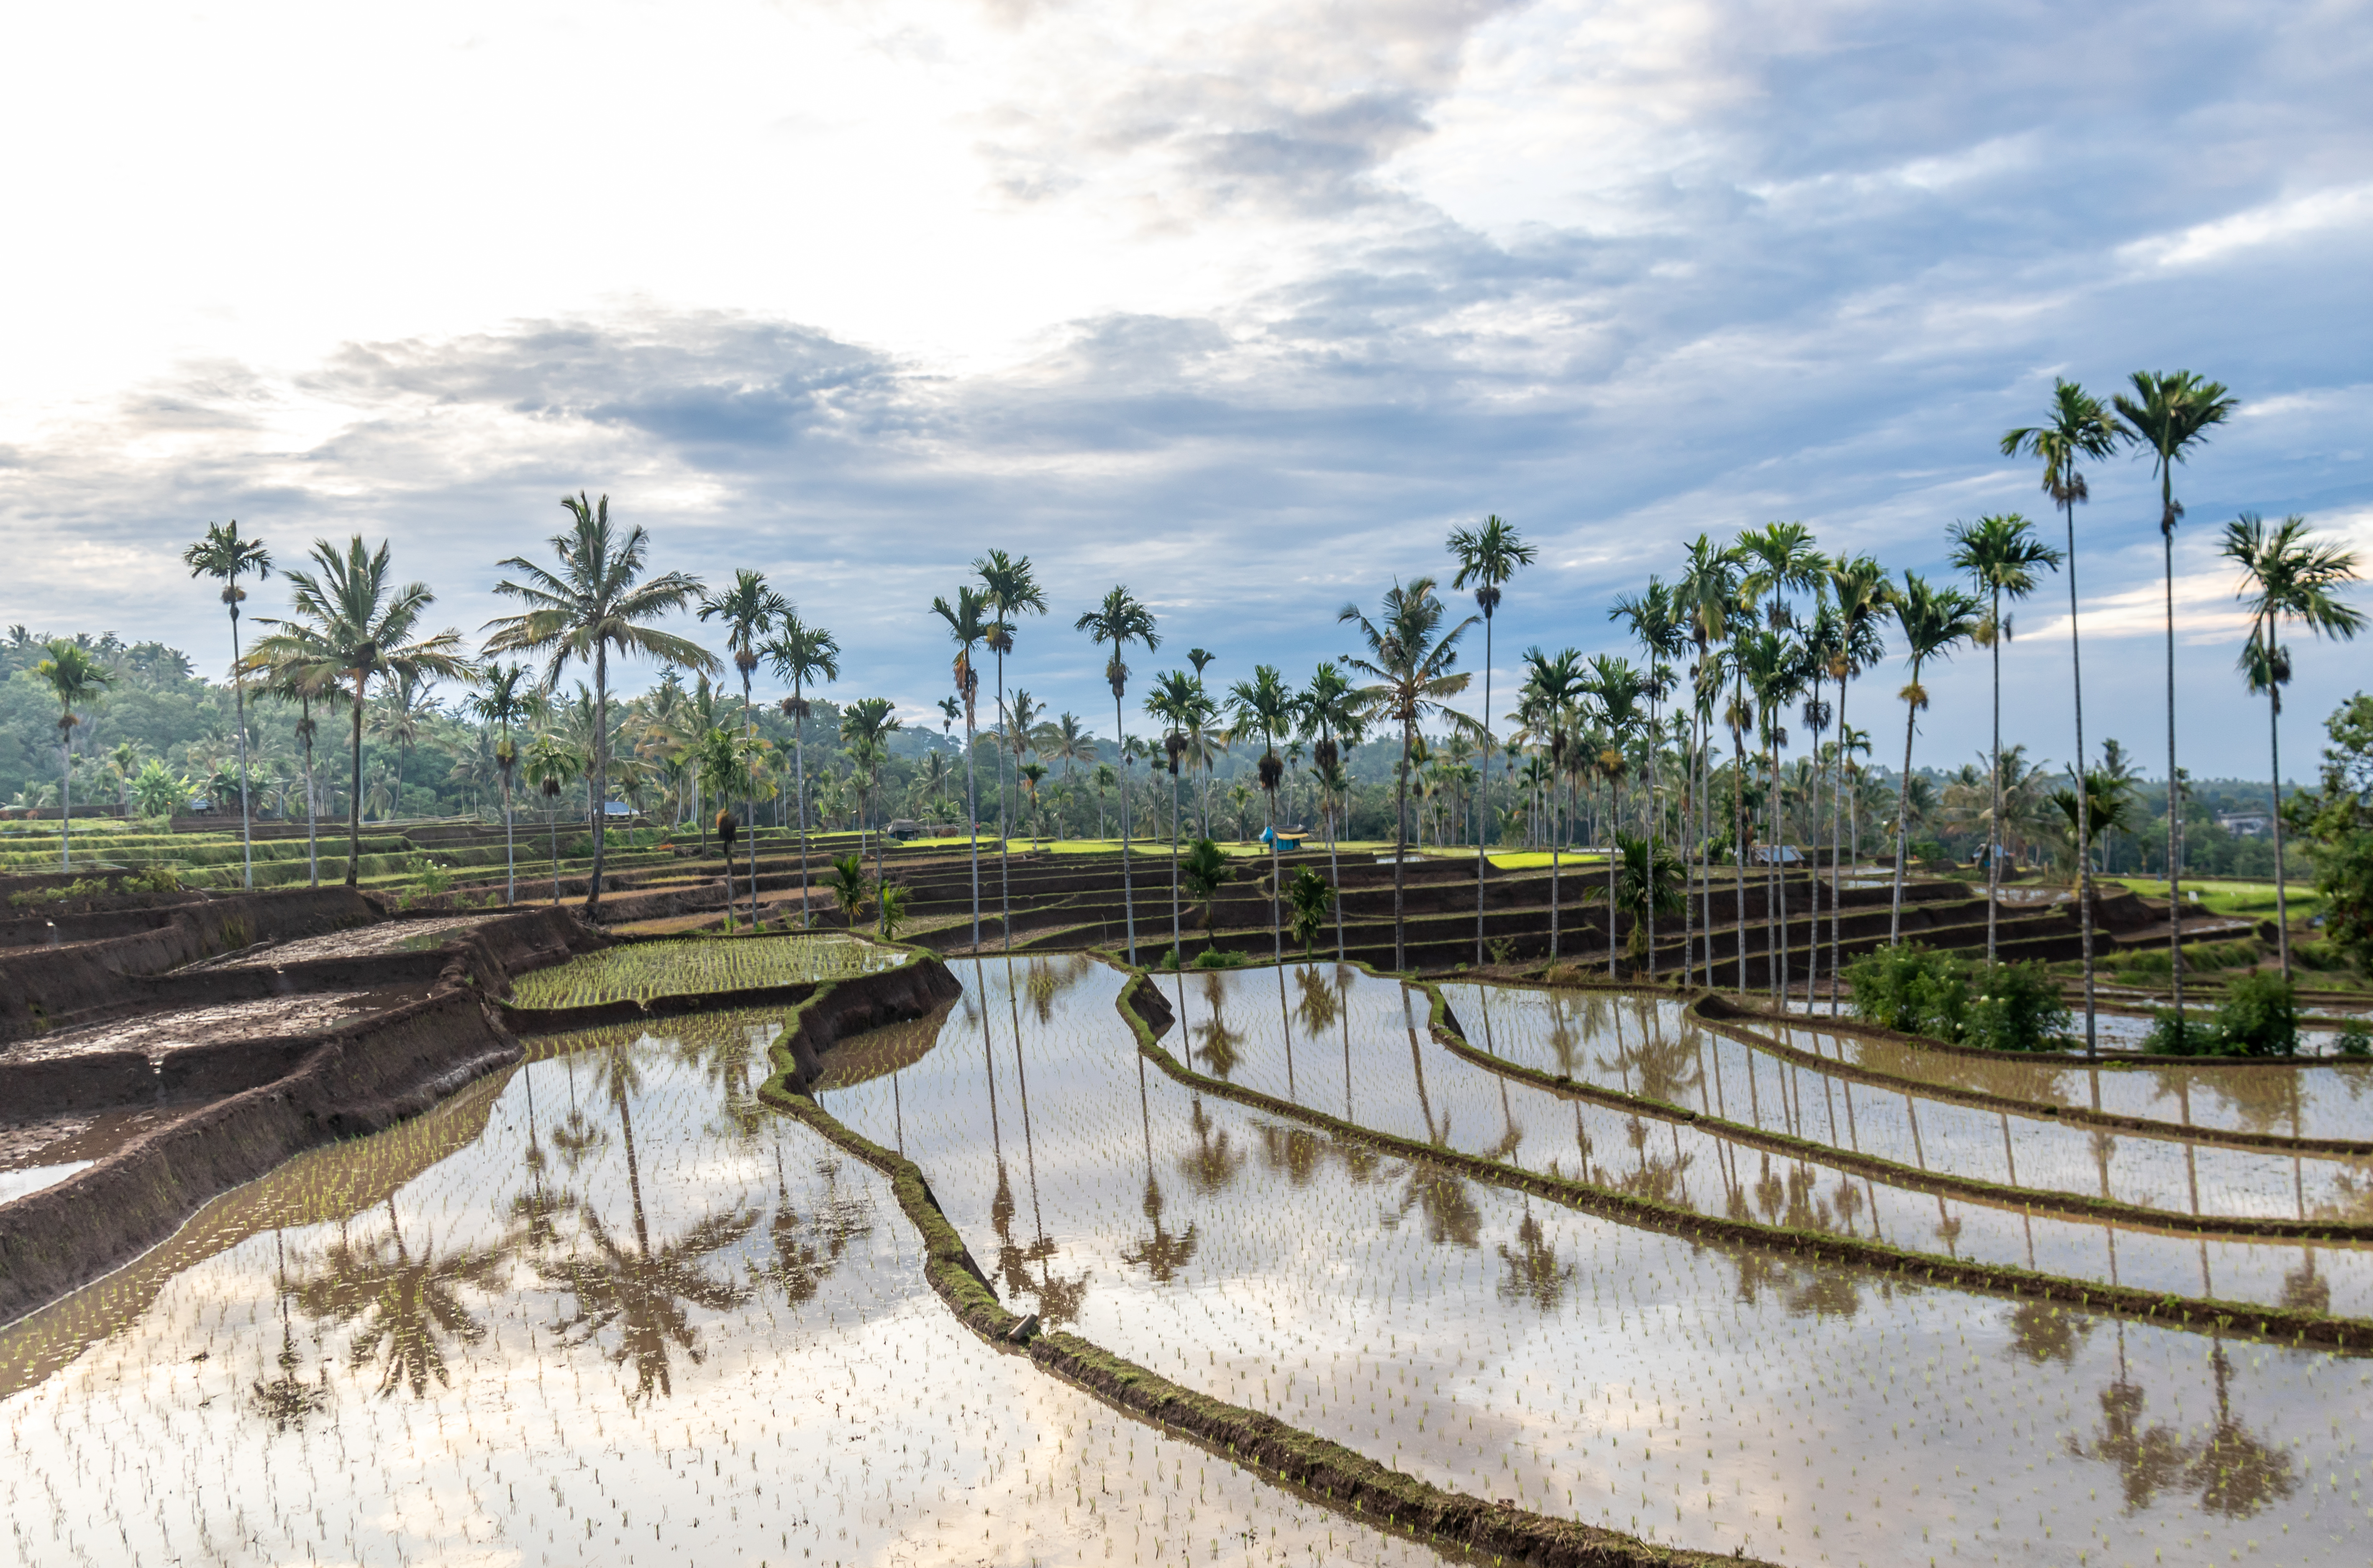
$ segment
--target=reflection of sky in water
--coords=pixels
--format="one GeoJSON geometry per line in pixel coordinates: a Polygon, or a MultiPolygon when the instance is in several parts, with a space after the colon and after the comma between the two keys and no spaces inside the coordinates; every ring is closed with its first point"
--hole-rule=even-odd
{"type": "MultiPolygon", "coordinates": [[[[2112,1545],[2141,1559],[2203,1560],[2281,1533],[2287,1562],[2363,1562],[2364,1362],[2239,1343],[2214,1361],[2210,1340],[1639,1231],[1429,1170],[1185,1088],[1140,1063],[1113,1009],[1118,976],[1073,959],[958,964],[968,991],[931,1052],[897,1074],[824,1097],[836,1115],[912,1155],[1001,1295],[1188,1386],[1270,1412],[1445,1485],[1719,1551],[1737,1545],[1787,1562],[2052,1560],[2112,1545]]],[[[1404,1013],[1397,985],[1302,967],[1163,979],[1179,1019],[1164,1044],[1207,1070],[1383,1128],[1526,1162],[1577,1159],[1572,1107],[1539,1095],[1527,1101],[1426,1040],[1421,1001],[1404,1013]]],[[[1627,1163],[1665,1157],[1613,1118],[1595,1134],[1593,1161],[1619,1178],[1627,1163]]]]}
{"type": "MultiPolygon", "coordinates": [[[[2049,1117],[1987,1110],[1831,1077],[1720,1033],[1698,1028],[1675,1004],[1582,993],[1516,991],[1461,984],[1443,988],[1473,1044],[1490,1037],[1497,1052],[1520,1064],[1610,1089],[1643,1095],[1727,1120],[1927,1170],[2026,1189],[2101,1197],[2180,1215],[2262,1216],[2359,1223],[2373,1215],[2373,1160],[2291,1156],[2128,1134],[2100,1140],[2093,1130],[2049,1117]]],[[[2258,1080],[2277,1092],[2298,1087],[2296,1073],[2258,1080]]]]}
{"type": "Polygon", "coordinates": [[[389,1133],[312,1152],[210,1205],[163,1249],[0,1334],[0,1409],[10,1453],[0,1481],[18,1562],[484,1563],[1081,1562],[1118,1546],[1140,1562],[1430,1561],[1432,1554],[1273,1489],[1199,1449],[1168,1440],[964,1331],[922,1282],[915,1237],[881,1179],[797,1125],[754,1106],[747,1016],[726,1028],[682,1019],[659,1040],[612,1030],[599,1048],[487,1080],[389,1133]]]}
{"type": "Polygon", "coordinates": [[[2162,1121],[2311,1138],[2356,1141],[2373,1139],[2373,1062],[2334,1061],[2291,1065],[2105,1063],[2089,1068],[2080,1055],[1951,1052],[1807,1025],[1784,1026],[1754,1019],[1736,1026],[1745,1032],[1782,1039],[1795,1049],[1845,1062],[1892,1076],[1973,1089],[2042,1103],[2096,1107],[2107,1112],[2162,1121]]]}

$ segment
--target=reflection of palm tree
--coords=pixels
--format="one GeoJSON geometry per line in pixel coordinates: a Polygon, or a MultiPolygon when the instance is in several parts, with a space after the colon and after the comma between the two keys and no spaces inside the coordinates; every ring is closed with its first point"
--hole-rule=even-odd
{"type": "Polygon", "coordinates": [[[1413,1209],[1421,1210],[1427,1222],[1427,1239],[1435,1245],[1451,1244],[1468,1249],[1479,1248],[1482,1216],[1466,1183],[1444,1167],[1428,1161],[1415,1161],[1408,1167],[1407,1179],[1396,1214],[1404,1217],[1413,1209]]]}
{"type": "Polygon", "coordinates": [[[1210,1016],[1208,1023],[1193,1026],[1190,1031],[1200,1042],[1200,1052],[1206,1070],[1225,1082],[1241,1059],[1239,1049],[1246,1037],[1228,1026],[1221,1011],[1227,993],[1227,980],[1217,970],[1207,970],[1203,978],[1202,990],[1210,1016]]]}
{"type": "Polygon", "coordinates": [[[2218,1419],[2182,1477],[2187,1487],[2198,1490],[2203,1509],[2232,1518],[2249,1518],[2272,1502],[2291,1496],[2297,1486],[2292,1456],[2279,1446],[2257,1436],[2231,1416],[2228,1394],[2230,1365],[2218,1340],[2212,1356],[2218,1419]]]}
{"type": "Polygon", "coordinates": [[[1195,1136],[1195,1148],[1180,1158],[1181,1168],[1199,1194],[1212,1197],[1228,1186],[1245,1165],[1247,1156],[1233,1146],[1227,1130],[1219,1129],[1204,1109],[1198,1095],[1191,1104],[1190,1125],[1195,1136]]]}
{"type": "Polygon", "coordinates": [[[342,1239],[328,1249],[321,1272],[296,1287],[297,1299],[310,1316],[340,1323],[365,1320],[350,1347],[349,1365],[357,1369],[385,1355],[378,1391],[386,1396],[401,1385],[421,1399],[432,1376],[443,1388],[451,1385],[440,1335],[476,1344],[487,1330],[461,1303],[460,1286],[491,1290],[500,1284],[506,1255],[499,1249],[469,1249],[440,1256],[432,1239],[415,1253],[403,1237],[392,1193],[389,1197],[390,1235],[358,1249],[342,1239]]]}
{"type": "Polygon", "coordinates": [[[817,1208],[803,1220],[789,1202],[780,1149],[777,1150],[778,1193],[777,1209],[769,1226],[774,1256],[767,1263],[751,1265],[753,1280],[782,1290],[789,1306],[797,1307],[812,1299],[843,1258],[851,1238],[870,1233],[872,1225],[863,1201],[841,1193],[836,1185],[837,1161],[818,1161],[815,1169],[824,1179],[826,1191],[817,1208]]]}
{"type": "Polygon", "coordinates": [[[275,1273],[275,1288],[283,1321],[283,1344],[276,1359],[281,1376],[268,1381],[258,1379],[251,1384],[248,1402],[256,1414],[273,1423],[275,1431],[285,1432],[292,1426],[300,1427],[307,1417],[321,1409],[328,1400],[326,1372],[320,1383],[308,1383],[295,1374],[299,1359],[295,1348],[289,1310],[291,1291],[287,1280],[285,1248],[281,1231],[275,1227],[275,1247],[279,1260],[275,1273]]]}
{"type": "Polygon", "coordinates": [[[736,1282],[709,1275],[701,1260],[739,1242],[757,1224],[757,1210],[748,1207],[706,1216],[678,1238],[654,1248],[639,1178],[639,1161],[631,1119],[631,1101],[641,1088],[637,1051],[650,1037],[612,1046],[598,1063],[598,1079],[617,1112],[628,1171],[635,1238],[630,1248],[616,1241],[596,1214],[586,1214],[583,1232],[592,1245],[592,1257],[577,1254],[545,1277],[573,1291],[576,1313],[562,1324],[563,1335],[584,1344],[614,1329],[619,1342],[609,1356],[616,1365],[633,1361],[638,1378],[633,1400],[671,1393],[670,1345],[684,1351],[696,1365],[703,1359],[684,1302],[713,1311],[725,1311],[745,1300],[748,1292],[736,1282]]]}
{"type": "Polygon", "coordinates": [[[1153,1234],[1122,1254],[1122,1261],[1132,1266],[1144,1266],[1154,1283],[1166,1284],[1178,1278],[1194,1256],[1199,1241],[1197,1226],[1191,1222],[1183,1234],[1174,1236],[1165,1230],[1162,1219],[1165,1202],[1158,1182],[1149,1169],[1141,1206],[1153,1234]]]}
{"type": "Polygon", "coordinates": [[[1513,1252],[1503,1244],[1497,1249],[1507,1272],[1497,1292],[1503,1302],[1527,1298],[1545,1315],[1557,1309],[1561,1304],[1567,1287],[1576,1273],[1573,1265],[1561,1262],[1554,1248],[1550,1246],[1537,1219],[1527,1211],[1518,1227],[1519,1252],[1513,1252]]]}
{"type": "Polygon", "coordinates": [[[2009,1317],[2012,1350],[2038,1366],[2056,1361],[2064,1367],[2073,1365],[2075,1353],[2098,1320],[2087,1314],[2071,1312],[2048,1301],[2029,1300],[2014,1308],[2009,1317]]]}

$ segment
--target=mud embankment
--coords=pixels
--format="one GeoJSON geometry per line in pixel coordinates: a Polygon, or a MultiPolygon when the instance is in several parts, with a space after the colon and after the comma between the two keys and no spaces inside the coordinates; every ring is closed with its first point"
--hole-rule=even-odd
{"type": "MultiPolygon", "coordinates": [[[[565,912],[538,911],[481,924],[438,950],[338,961],[387,964],[410,976],[424,958],[438,960],[426,993],[362,1014],[324,1031],[262,1040],[217,1040],[154,1056],[140,1051],[99,1051],[45,1061],[0,1063],[0,1102],[13,1120],[119,1107],[197,1102],[190,1110],[54,1186],[0,1205],[0,1321],[10,1321],[161,1242],[205,1202],[315,1144],[371,1132],[422,1111],[475,1077],[519,1060],[522,1051],[486,997],[515,974],[602,945],[604,939],[565,912]]],[[[254,971],[223,970],[188,978],[211,983],[254,971]]],[[[365,970],[356,978],[384,981],[390,970],[365,970]]]]}

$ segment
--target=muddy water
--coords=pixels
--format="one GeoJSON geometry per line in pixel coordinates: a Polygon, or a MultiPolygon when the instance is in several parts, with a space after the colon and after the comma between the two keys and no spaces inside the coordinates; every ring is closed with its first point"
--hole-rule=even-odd
{"type": "Polygon", "coordinates": [[[2373,1218],[2373,1157],[2301,1156],[2123,1132],[2108,1138],[2050,1115],[1989,1110],[1829,1076],[1755,1046],[1698,1027],[1670,1002],[1457,984],[1443,990],[1470,1040],[1525,1065],[1901,1165],[2015,1188],[2106,1198],[2181,1217],[2265,1217],[2355,1224],[2373,1218]]]}
{"type": "MultiPolygon", "coordinates": [[[[824,1098],[835,1113],[912,1154],[1004,1297],[1190,1386],[1275,1414],[1442,1484],[1716,1551],[1740,1547],[1786,1562],[2224,1560],[2277,1539],[2285,1562],[2358,1563],[2373,1539],[2365,1506],[2367,1364],[2328,1354],[2232,1343],[1636,1231],[1423,1167],[1183,1088],[1141,1064],[1111,1010],[1119,978],[1083,961],[959,964],[968,993],[919,1061],[824,1098]]],[[[1322,967],[1172,979],[1175,1052],[1362,1121],[1442,1136],[1548,1144],[1572,1113],[1546,1125],[1449,1086],[1448,1054],[1412,1047],[1395,986],[1322,967]]]]}
{"type": "Polygon", "coordinates": [[[960,1330],[920,1280],[915,1239],[881,1179],[750,1098],[756,1057],[778,1024],[749,1014],[720,1026],[538,1042],[547,1055],[382,1135],[316,1151],[212,1204],[162,1249],[0,1334],[0,1493],[12,1561],[29,1562],[794,1563],[1413,1562],[1431,1554],[1257,1481],[1216,1456],[1160,1436],[960,1330]]]}
{"type": "Polygon", "coordinates": [[[2087,1064],[2063,1056],[1974,1057],[1811,1027],[1786,1028],[1756,1019],[1741,1026],[1746,1032],[1769,1034],[1797,1049],[1891,1075],[2049,1104],[2093,1107],[2109,1112],[2177,1123],[2328,1140],[2373,1140],[2373,1062],[2319,1062],[2298,1066],[2087,1064]]]}

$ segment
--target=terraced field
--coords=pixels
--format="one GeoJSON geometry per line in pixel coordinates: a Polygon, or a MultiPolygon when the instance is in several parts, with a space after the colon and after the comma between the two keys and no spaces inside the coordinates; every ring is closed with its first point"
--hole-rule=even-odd
{"type": "Polygon", "coordinates": [[[560,965],[520,977],[512,986],[511,1001],[523,1008],[561,1008],[623,1001],[647,1001],[662,995],[697,995],[844,978],[895,966],[907,960],[906,953],[839,934],[823,933],[719,940],[700,938],[634,943],[579,957],[560,965]]]}

